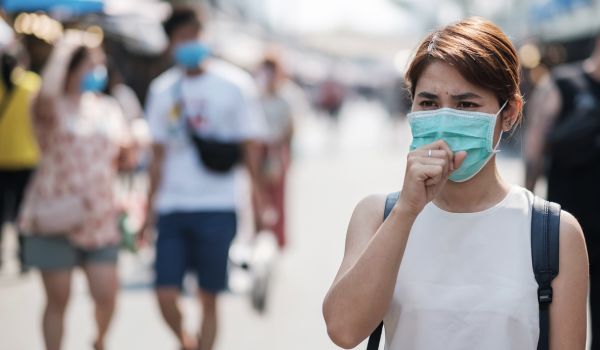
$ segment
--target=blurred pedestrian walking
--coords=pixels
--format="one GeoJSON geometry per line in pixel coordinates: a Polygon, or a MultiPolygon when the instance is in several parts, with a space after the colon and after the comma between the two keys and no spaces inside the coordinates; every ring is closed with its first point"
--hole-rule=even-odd
{"type": "Polygon", "coordinates": [[[594,52],[590,58],[582,62],[576,62],[555,67],[536,89],[528,109],[528,120],[525,138],[526,178],[526,187],[532,191],[540,175],[545,174],[547,178],[547,194],[548,200],[560,203],[565,210],[573,214],[581,224],[585,236],[588,252],[590,268],[590,299],[592,326],[592,349],[600,349],[600,222],[598,218],[600,211],[600,126],[600,38],[597,38],[594,52]]]}
{"type": "Polygon", "coordinates": [[[272,230],[275,234],[279,247],[283,248],[286,243],[285,227],[286,221],[285,195],[286,179],[291,157],[291,141],[293,133],[293,111],[291,103],[280,91],[287,80],[280,64],[276,58],[267,58],[257,73],[257,80],[261,89],[261,100],[268,126],[268,134],[261,151],[261,175],[266,188],[266,192],[273,207],[266,211],[263,218],[257,218],[256,222],[264,224],[259,229],[266,228],[272,230]]]}
{"type": "MultiPolygon", "coordinates": [[[[40,77],[35,73],[27,71],[27,54],[22,46],[12,41],[13,32],[4,22],[0,22],[0,32],[10,31],[5,35],[0,34],[0,38],[9,36],[10,42],[0,42],[0,170],[0,245],[2,238],[2,224],[6,221],[15,221],[23,196],[27,184],[40,158],[40,153],[31,122],[31,102],[39,90],[41,83],[40,77]]],[[[18,254],[21,272],[25,273],[28,269],[24,259],[23,236],[19,233],[19,250],[18,254]]],[[[0,265],[3,258],[0,254],[0,265]]]]}
{"type": "Polygon", "coordinates": [[[184,7],[176,7],[169,19],[164,22],[164,28],[170,40],[168,49],[177,64],[151,83],[146,112],[153,139],[153,158],[150,169],[151,181],[148,224],[153,224],[153,214],[157,214],[158,238],[156,244],[156,290],[163,317],[178,339],[183,349],[212,350],[217,330],[217,294],[226,289],[228,254],[229,247],[236,233],[236,180],[239,166],[244,164],[249,172],[258,196],[258,212],[264,207],[264,192],[259,173],[259,149],[256,141],[265,136],[266,126],[256,87],[250,75],[226,62],[210,57],[210,49],[198,39],[202,26],[194,10],[184,7]],[[182,329],[182,316],[177,302],[187,268],[194,269],[198,277],[199,293],[203,314],[199,340],[182,329]]]}
{"type": "Polygon", "coordinates": [[[344,87],[337,81],[332,77],[330,77],[323,83],[319,90],[318,103],[320,108],[327,112],[328,116],[334,121],[337,121],[344,101],[344,87]]]}
{"type": "Polygon", "coordinates": [[[93,345],[96,350],[104,349],[104,338],[113,314],[118,286],[116,266],[120,237],[117,224],[117,214],[113,196],[114,183],[118,169],[133,166],[125,162],[129,157],[130,136],[123,115],[116,101],[100,93],[105,87],[107,74],[104,64],[104,53],[100,48],[92,49],[72,44],[72,40],[65,40],[55,47],[43,70],[40,94],[34,108],[34,125],[42,152],[42,158],[28,188],[19,221],[20,228],[29,235],[25,244],[26,261],[41,270],[47,301],[43,317],[43,331],[47,350],[59,350],[61,346],[65,311],[70,296],[72,269],[81,265],[87,277],[91,294],[95,304],[95,316],[98,333],[93,345]]]}

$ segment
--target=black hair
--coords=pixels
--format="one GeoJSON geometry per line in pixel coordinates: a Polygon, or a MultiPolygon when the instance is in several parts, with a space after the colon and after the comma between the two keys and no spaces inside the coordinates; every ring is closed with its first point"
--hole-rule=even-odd
{"type": "Polygon", "coordinates": [[[170,17],[163,22],[163,27],[166,34],[170,38],[175,31],[180,28],[187,25],[192,25],[196,26],[199,33],[202,29],[202,24],[199,19],[197,12],[193,9],[189,7],[185,6],[177,6],[173,8],[173,9],[170,17]]]}
{"type": "Polygon", "coordinates": [[[0,59],[0,72],[1,78],[4,83],[6,87],[7,91],[11,91],[14,87],[14,83],[11,78],[12,72],[16,68],[17,64],[17,60],[15,56],[4,52],[0,59]]]}
{"type": "Polygon", "coordinates": [[[278,62],[274,59],[272,58],[266,58],[263,62],[263,66],[274,71],[277,70],[278,66],[278,62]]]}
{"type": "MultiPolygon", "coordinates": [[[[68,66],[67,73],[67,78],[72,74],[75,69],[82,64],[85,59],[89,56],[89,51],[86,47],[82,46],[80,47],[79,47],[74,51],[68,66]]],[[[64,88],[66,89],[66,84],[64,88]]]]}
{"type": "Polygon", "coordinates": [[[106,65],[108,77],[107,83],[103,92],[107,95],[111,95],[111,89],[116,85],[120,83],[125,83],[125,79],[113,56],[107,55],[106,60],[106,65]]]}
{"type": "Polygon", "coordinates": [[[68,67],[67,74],[71,74],[84,60],[84,59],[88,57],[89,53],[89,51],[86,47],[82,46],[76,49],[73,54],[69,63],[68,67]]]}

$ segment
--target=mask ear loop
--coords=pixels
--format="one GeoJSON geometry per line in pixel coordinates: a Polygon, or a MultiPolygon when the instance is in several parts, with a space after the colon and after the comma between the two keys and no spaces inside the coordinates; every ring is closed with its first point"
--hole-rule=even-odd
{"type": "MultiPolygon", "coordinates": [[[[502,139],[503,131],[501,127],[501,133],[500,133],[498,141],[495,147],[494,148],[493,153],[499,153],[500,151],[498,148],[502,139]]],[[[496,114],[496,118],[495,118],[496,120],[498,116],[502,111],[507,104],[508,102],[508,100],[507,100],[496,114]]]]}

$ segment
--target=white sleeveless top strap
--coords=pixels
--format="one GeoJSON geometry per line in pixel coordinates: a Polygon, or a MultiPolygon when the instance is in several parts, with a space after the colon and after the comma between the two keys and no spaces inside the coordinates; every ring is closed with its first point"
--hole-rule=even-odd
{"type": "Polygon", "coordinates": [[[444,211],[431,202],[426,206],[413,225],[401,265],[391,305],[384,319],[386,343],[386,350],[458,350],[471,349],[502,350],[536,350],[539,334],[539,320],[536,283],[533,272],[530,240],[533,194],[522,187],[514,186],[505,199],[495,206],[482,212],[470,213],[452,213],[444,211]]]}

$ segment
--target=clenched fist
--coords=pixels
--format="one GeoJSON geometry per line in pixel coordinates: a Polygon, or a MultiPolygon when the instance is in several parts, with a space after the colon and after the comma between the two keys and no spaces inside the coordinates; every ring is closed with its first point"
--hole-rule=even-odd
{"type": "Polygon", "coordinates": [[[445,140],[441,139],[411,151],[408,155],[407,167],[401,197],[397,204],[402,206],[404,211],[415,217],[421,212],[427,203],[434,199],[446,183],[453,172],[460,167],[468,154],[464,151],[459,151],[455,155],[445,140]]]}

